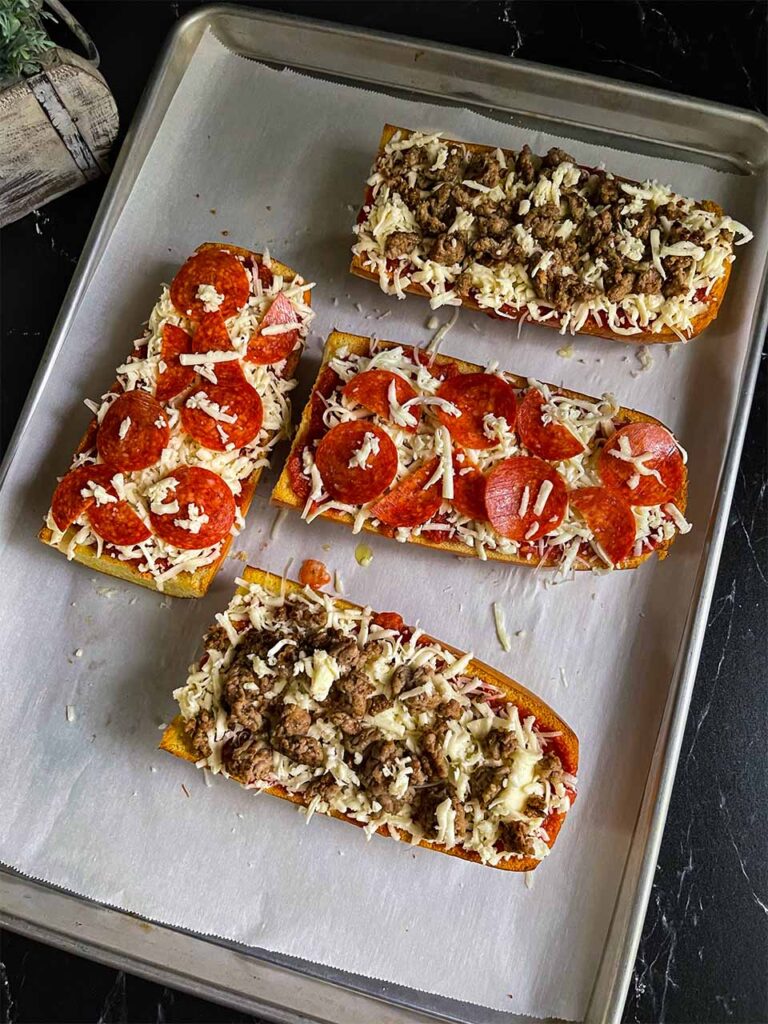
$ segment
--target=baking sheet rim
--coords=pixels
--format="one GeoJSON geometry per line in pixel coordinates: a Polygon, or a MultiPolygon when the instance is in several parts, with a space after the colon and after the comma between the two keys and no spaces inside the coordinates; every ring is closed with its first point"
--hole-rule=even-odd
{"type": "MultiPolygon", "coordinates": [[[[585,1019],[598,1022],[619,1021],[643,925],[692,694],[750,410],[768,318],[768,266],[766,262],[757,302],[752,313],[751,338],[742,373],[739,406],[733,419],[702,556],[657,739],[614,910],[585,1019]]],[[[526,63],[490,54],[475,54],[461,48],[307,18],[251,9],[213,5],[189,13],[171,32],[144,91],[51,334],[0,469],[0,488],[17,452],[19,440],[45,388],[55,360],[69,332],[71,319],[112,229],[128,196],[171,100],[206,28],[215,32],[217,18],[241,19],[255,26],[266,21],[293,29],[322,30],[331,35],[366,36],[388,46],[417,45],[422,49],[449,50],[524,67],[526,63]]],[[[337,986],[380,1002],[382,996],[325,976],[330,968],[306,960],[308,970],[276,964],[269,952],[245,946],[241,951],[274,968],[300,975],[305,983],[337,986]]],[[[2,873],[31,881],[37,891],[63,892],[84,903],[92,902],[87,898],[0,866],[2,873]]],[[[231,949],[230,940],[154,922],[156,928],[168,930],[231,949]]],[[[650,89],[651,93],[726,114],[729,107],[650,89]]],[[[384,1000],[392,1005],[447,1019],[461,1020],[443,1012],[399,1000],[384,1000]]],[[[531,65],[538,72],[588,81],[594,77],[544,65],[531,65]]],[[[768,117],[734,108],[734,114],[749,115],[768,133],[768,117]]],[[[96,905],[132,919],[138,916],[100,902],[96,905]]],[[[509,1022],[533,1018],[505,1014],[509,1022]]],[[[432,998],[430,993],[409,989],[413,994],[432,998]]],[[[363,984],[377,979],[354,975],[363,984]]],[[[290,65],[305,74],[309,70],[294,63],[290,65]]],[[[626,83],[617,82],[615,92],[626,83]]],[[[392,87],[379,82],[384,91],[392,87]]],[[[605,87],[606,79],[596,79],[605,87]]]]}

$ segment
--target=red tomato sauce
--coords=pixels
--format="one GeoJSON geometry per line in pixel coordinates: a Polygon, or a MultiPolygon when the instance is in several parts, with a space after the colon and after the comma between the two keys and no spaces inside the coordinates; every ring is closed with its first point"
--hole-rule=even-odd
{"type": "Polygon", "coordinates": [[[314,589],[320,589],[331,582],[331,576],[326,567],[322,562],[314,559],[306,559],[302,565],[299,574],[299,580],[304,586],[308,585],[314,589]]]}

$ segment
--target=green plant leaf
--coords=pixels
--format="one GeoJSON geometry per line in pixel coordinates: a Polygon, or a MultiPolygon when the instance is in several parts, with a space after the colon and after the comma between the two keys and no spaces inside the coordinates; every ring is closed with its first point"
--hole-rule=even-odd
{"type": "Polygon", "coordinates": [[[41,0],[0,0],[0,78],[13,78],[34,74],[40,71],[42,56],[55,45],[46,34],[42,24],[42,17],[53,17],[41,9],[41,0]]]}

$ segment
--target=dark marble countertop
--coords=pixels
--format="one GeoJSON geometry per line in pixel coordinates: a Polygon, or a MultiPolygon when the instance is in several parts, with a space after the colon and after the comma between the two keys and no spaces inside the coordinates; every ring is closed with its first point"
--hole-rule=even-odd
{"type": "MultiPolygon", "coordinates": [[[[625,1022],[755,1022],[768,1020],[768,758],[766,754],[768,561],[767,379],[764,359],[754,401],[687,730],[643,936],[624,1013],[625,1022]]],[[[256,5],[454,43],[677,91],[761,111],[768,110],[766,3],[652,3],[620,2],[284,3],[256,5]]],[[[87,185],[3,230],[0,236],[0,336],[2,340],[2,439],[8,442],[103,191],[103,182],[87,185]]],[[[0,934],[0,1021],[233,1021],[251,1018],[5,932],[0,934]]],[[[116,97],[124,134],[162,43],[177,18],[196,5],[160,1],[67,4],[95,39],[102,55],[102,69],[116,97]]]]}

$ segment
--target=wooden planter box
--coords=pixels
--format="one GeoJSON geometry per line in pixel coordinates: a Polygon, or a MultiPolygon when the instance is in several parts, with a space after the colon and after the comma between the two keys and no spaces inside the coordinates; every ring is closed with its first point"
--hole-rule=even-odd
{"type": "Polygon", "coordinates": [[[39,74],[0,86],[0,226],[10,223],[60,195],[108,171],[107,157],[116,137],[119,123],[116,105],[104,78],[97,70],[98,54],[90,43],[91,59],[86,59],[68,50],[57,48],[46,54],[39,74]]]}

